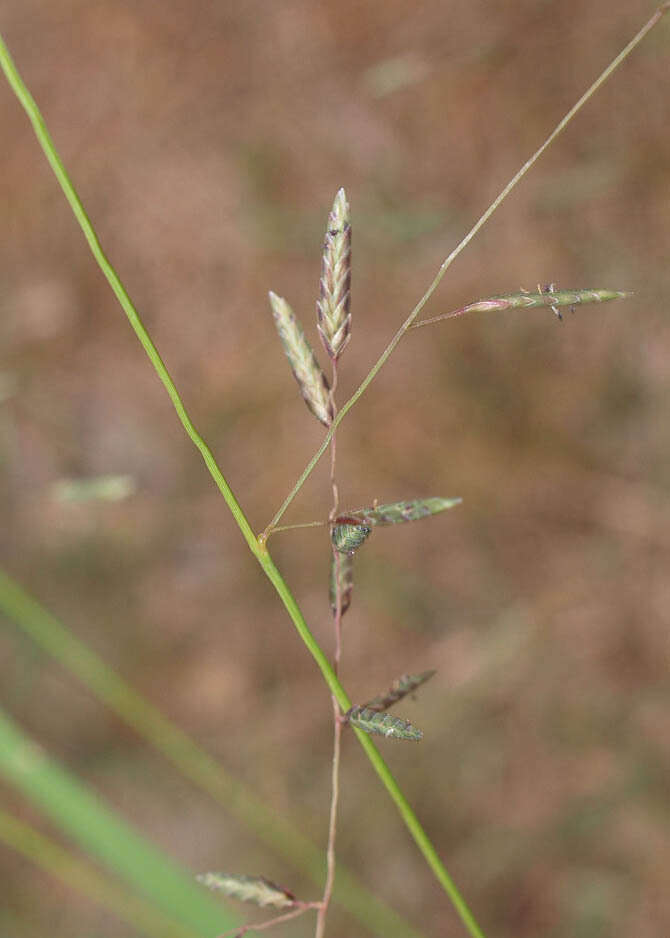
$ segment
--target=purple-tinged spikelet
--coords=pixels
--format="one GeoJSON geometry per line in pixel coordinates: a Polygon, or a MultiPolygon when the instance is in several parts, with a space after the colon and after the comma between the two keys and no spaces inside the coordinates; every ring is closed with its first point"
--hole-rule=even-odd
{"type": "Polygon", "coordinates": [[[554,283],[543,287],[538,286],[538,293],[533,293],[523,290],[517,293],[490,297],[474,302],[454,311],[416,322],[409,328],[418,328],[444,320],[475,312],[502,311],[513,308],[534,308],[549,307],[559,319],[562,319],[561,308],[566,307],[574,311],[574,307],[586,304],[607,302],[618,299],[624,299],[632,295],[628,292],[603,289],[583,289],[559,290],[554,283]]]}
{"type": "Polygon", "coordinates": [[[339,593],[340,613],[343,616],[350,606],[353,589],[353,553],[348,554],[338,551],[334,555],[331,551],[331,564],[329,594],[330,605],[332,614],[337,615],[339,593]]]}
{"type": "Polygon", "coordinates": [[[340,189],[335,198],[328,220],[328,225],[324,242],[320,286],[320,295],[317,301],[317,327],[327,353],[333,361],[337,361],[349,341],[351,332],[350,293],[351,275],[351,231],[349,209],[344,189],[340,189]]]}
{"type": "Polygon", "coordinates": [[[277,330],[293,373],[306,404],[319,421],[327,427],[332,423],[333,411],[328,382],[320,366],[299,322],[286,300],[270,291],[269,298],[277,330]]]}
{"type": "Polygon", "coordinates": [[[405,674],[394,681],[389,689],[383,694],[376,697],[362,705],[366,709],[378,712],[383,712],[408,695],[413,693],[423,684],[435,675],[436,670],[429,670],[418,674],[405,674]]]}

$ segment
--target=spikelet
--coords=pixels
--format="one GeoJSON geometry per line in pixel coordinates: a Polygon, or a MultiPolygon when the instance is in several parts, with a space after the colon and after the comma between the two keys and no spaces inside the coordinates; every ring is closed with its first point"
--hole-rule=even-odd
{"type": "Polygon", "coordinates": [[[344,614],[350,606],[353,588],[353,554],[346,554],[338,551],[336,555],[331,552],[331,562],[329,596],[331,611],[334,617],[337,613],[337,599],[339,586],[340,606],[340,614],[344,614]]]}
{"type": "Polygon", "coordinates": [[[607,302],[618,299],[624,299],[632,295],[628,292],[602,289],[584,289],[558,290],[555,284],[549,284],[544,287],[538,287],[538,293],[533,293],[523,290],[517,293],[495,296],[474,302],[452,312],[414,323],[411,328],[417,328],[443,320],[474,312],[503,311],[512,308],[529,308],[548,307],[562,320],[561,307],[569,307],[573,312],[576,305],[607,302]]]}
{"type": "Polygon", "coordinates": [[[387,713],[382,713],[360,706],[353,706],[346,714],[347,722],[352,726],[370,735],[382,735],[388,738],[404,739],[418,741],[423,738],[423,733],[407,721],[394,717],[387,713]]]}
{"type": "Polygon", "coordinates": [[[270,291],[269,298],[276,327],[294,376],[299,386],[302,395],[308,407],[321,423],[329,427],[333,418],[333,410],[329,392],[329,385],[299,322],[286,300],[270,291]]]}
{"type": "Polygon", "coordinates": [[[221,892],[225,895],[246,902],[251,902],[261,907],[271,906],[278,909],[290,908],[296,905],[295,897],[287,890],[273,883],[264,877],[218,872],[207,872],[196,876],[197,880],[212,890],[221,892]]]}
{"type": "Polygon", "coordinates": [[[345,554],[353,555],[371,533],[371,525],[353,517],[341,516],[335,519],[335,523],[332,529],[331,536],[333,544],[338,552],[345,554]]]}
{"type": "Polygon", "coordinates": [[[600,303],[628,297],[630,294],[625,292],[599,289],[565,290],[558,290],[553,282],[542,288],[538,287],[538,293],[530,293],[522,290],[518,293],[495,297],[470,304],[464,308],[464,312],[476,312],[494,310],[501,310],[520,307],[525,308],[549,307],[560,320],[562,316],[560,307],[567,307],[571,309],[578,305],[593,303],[600,303]]]}
{"type": "Polygon", "coordinates": [[[364,708],[378,712],[384,711],[408,695],[413,693],[423,684],[435,675],[436,670],[429,670],[418,674],[405,674],[394,681],[389,689],[382,695],[376,697],[364,704],[364,708]]]}
{"type": "Polygon", "coordinates": [[[323,248],[320,287],[320,296],[317,302],[317,327],[327,353],[333,361],[337,361],[350,339],[351,322],[350,305],[351,259],[351,232],[349,207],[344,189],[340,188],[336,196],[328,220],[328,225],[323,248]]]}
{"type": "Polygon", "coordinates": [[[419,520],[453,507],[461,503],[462,498],[452,498],[430,497],[428,498],[411,500],[375,506],[350,512],[351,519],[371,526],[380,525],[389,525],[419,520]]]}

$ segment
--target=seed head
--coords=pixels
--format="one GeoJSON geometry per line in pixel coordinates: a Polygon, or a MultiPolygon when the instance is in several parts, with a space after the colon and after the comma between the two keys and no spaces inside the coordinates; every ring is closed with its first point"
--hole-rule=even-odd
{"type": "Polygon", "coordinates": [[[269,298],[277,330],[294,375],[307,406],[322,424],[329,428],[333,418],[333,410],[329,392],[329,385],[299,322],[286,300],[270,291],[269,298]]]}
{"type": "Polygon", "coordinates": [[[344,189],[340,188],[336,196],[328,220],[328,224],[323,249],[320,285],[320,296],[317,302],[317,327],[327,353],[333,361],[337,361],[350,339],[351,317],[350,308],[351,254],[351,232],[349,207],[344,189]]]}

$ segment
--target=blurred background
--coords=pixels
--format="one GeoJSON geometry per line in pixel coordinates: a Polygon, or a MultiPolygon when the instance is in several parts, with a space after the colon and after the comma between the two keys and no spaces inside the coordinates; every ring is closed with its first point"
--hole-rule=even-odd
{"type": "MultiPolygon", "coordinates": [[[[668,125],[670,22],[662,22],[565,132],[449,272],[425,313],[434,316],[479,298],[547,283],[634,291],[628,301],[580,308],[560,324],[548,309],[480,314],[409,333],[337,436],[341,507],[427,495],[463,496],[463,506],[420,524],[378,530],[356,557],[354,601],[344,621],[343,683],[355,700],[368,699],[405,671],[439,670],[417,698],[396,708],[426,732],[420,747],[380,742],[383,753],[487,934],[499,938],[656,937],[670,934],[669,552],[670,148],[668,125]]],[[[314,311],[326,214],[340,185],[347,189],[353,224],[353,337],[340,366],[340,403],[353,392],[452,249],[516,170],[654,9],[642,0],[492,3],[277,0],[273,3],[3,0],[0,27],[108,253],[137,305],[201,433],[210,444],[256,531],[268,522],[324,436],[300,399],[274,330],[267,300],[269,288],[290,300],[318,353],[314,311]]],[[[270,806],[320,845],[327,837],[332,711],[321,677],[251,555],[91,256],[14,96],[0,86],[2,244],[0,248],[0,559],[4,568],[98,654],[270,806]],[[62,480],[128,475],[126,498],[101,500],[68,499],[62,480]]],[[[189,869],[261,873],[310,898],[316,890],[266,844],[180,775],[4,617],[0,632],[0,702],[26,731],[189,869]]],[[[357,745],[345,738],[338,856],[426,936],[465,934],[357,745]]],[[[3,936],[124,936],[136,933],[1,847],[3,936]]],[[[323,528],[274,535],[270,547],[320,642],[333,649],[327,591],[329,544],[323,528]]],[[[324,459],[285,516],[286,523],[324,519],[329,507],[328,465],[324,459]]],[[[329,935],[369,934],[339,908],[330,919],[329,935]]],[[[2,785],[1,799],[48,831],[38,814],[2,785]]],[[[276,932],[302,938],[314,930],[307,918],[276,932]]]]}

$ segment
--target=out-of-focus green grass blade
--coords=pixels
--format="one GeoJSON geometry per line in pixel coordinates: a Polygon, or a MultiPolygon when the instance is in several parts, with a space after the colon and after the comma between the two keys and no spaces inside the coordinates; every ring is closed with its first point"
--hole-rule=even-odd
{"type": "Polygon", "coordinates": [[[175,924],[182,927],[182,935],[194,938],[213,938],[236,925],[231,915],[186,873],[121,819],[85,786],[50,759],[4,712],[0,710],[0,774],[54,821],[64,833],[75,841],[88,853],[146,897],[175,924]]]}
{"type": "MultiPolygon", "coordinates": [[[[0,842],[13,849],[55,878],[72,888],[81,892],[89,899],[108,909],[119,919],[133,926],[140,934],[164,938],[186,938],[193,933],[171,923],[148,902],[134,895],[83,862],[62,846],[12,815],[0,810],[0,842]]],[[[2,917],[0,914],[0,934],[14,934],[2,930],[2,917]]]]}
{"type": "MultiPolygon", "coordinates": [[[[324,874],[324,854],[289,823],[274,813],[243,784],[228,774],[225,769],[121,679],[117,674],[4,572],[0,568],[0,610],[47,653],[80,679],[94,695],[109,707],[198,787],[207,792],[295,868],[321,888],[324,874]]],[[[422,938],[422,933],[360,884],[355,877],[338,864],[335,899],[373,933],[388,938],[422,938]]]]}

